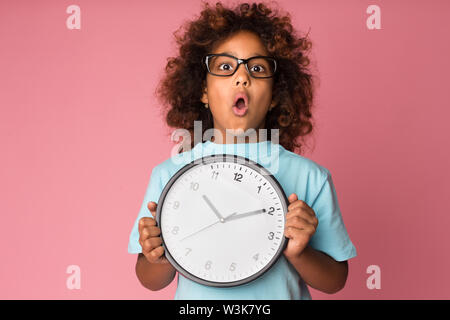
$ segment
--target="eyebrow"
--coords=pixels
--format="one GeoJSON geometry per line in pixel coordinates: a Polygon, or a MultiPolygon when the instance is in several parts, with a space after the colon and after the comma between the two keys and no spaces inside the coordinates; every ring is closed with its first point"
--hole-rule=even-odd
{"type": "MultiPolygon", "coordinates": [[[[221,52],[218,54],[228,54],[233,56],[237,56],[238,55],[234,52],[221,52]]],[[[254,53],[249,57],[258,56],[265,56],[262,54],[258,53],[254,53]]]]}

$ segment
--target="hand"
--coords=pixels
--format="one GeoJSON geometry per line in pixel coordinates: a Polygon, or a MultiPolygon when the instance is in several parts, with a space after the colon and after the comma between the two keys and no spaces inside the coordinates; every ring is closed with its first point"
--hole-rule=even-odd
{"type": "Polygon", "coordinates": [[[261,210],[257,210],[244,213],[236,215],[235,216],[236,212],[230,216],[225,219],[227,221],[234,220],[247,217],[250,216],[257,215],[255,214],[260,214],[266,212],[266,210],[264,209],[259,209],[261,210]]]}
{"type": "Polygon", "coordinates": [[[208,198],[207,199],[206,195],[202,195],[202,198],[206,201],[208,205],[213,211],[217,217],[218,217],[219,221],[223,223],[224,221],[224,219],[208,198]]]}
{"type": "Polygon", "coordinates": [[[289,201],[288,212],[286,216],[286,222],[284,234],[289,239],[286,248],[283,253],[284,253],[286,257],[299,257],[316,231],[318,224],[318,220],[313,209],[307,205],[304,201],[298,200],[297,195],[293,193],[288,198],[289,201]]]}
{"type": "Polygon", "coordinates": [[[147,204],[147,206],[153,217],[153,218],[148,217],[144,217],[139,220],[138,230],[140,235],[139,242],[142,248],[142,252],[147,259],[151,263],[170,263],[164,255],[164,249],[161,244],[162,244],[162,240],[160,236],[161,232],[160,228],[156,226],[155,215],[156,217],[156,210],[157,204],[152,201],[147,204]]]}

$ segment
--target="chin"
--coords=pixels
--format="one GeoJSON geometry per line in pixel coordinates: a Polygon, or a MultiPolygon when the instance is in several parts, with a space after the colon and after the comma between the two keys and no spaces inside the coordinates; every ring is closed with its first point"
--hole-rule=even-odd
{"type": "Polygon", "coordinates": [[[248,125],[235,125],[237,126],[233,126],[228,129],[231,132],[229,133],[236,135],[234,136],[238,136],[251,135],[251,132],[247,132],[248,130],[252,131],[252,129],[256,131],[257,130],[253,127],[248,125]]]}

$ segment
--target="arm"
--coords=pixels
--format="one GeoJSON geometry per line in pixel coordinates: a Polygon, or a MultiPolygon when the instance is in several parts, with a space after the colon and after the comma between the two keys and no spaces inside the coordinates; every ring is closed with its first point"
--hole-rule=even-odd
{"type": "Polygon", "coordinates": [[[299,256],[287,257],[288,261],[292,264],[306,283],[313,288],[329,294],[333,294],[341,290],[345,285],[348,273],[348,265],[347,261],[338,262],[323,252],[316,250],[309,246],[306,246],[299,256]]]}
{"type": "Polygon", "coordinates": [[[348,273],[348,266],[347,261],[338,262],[328,255],[311,247],[308,243],[318,227],[318,220],[313,209],[307,205],[304,201],[298,199],[296,194],[291,194],[288,199],[290,203],[288,207],[288,212],[286,216],[285,236],[289,239],[284,254],[288,260],[294,267],[307,284],[316,289],[329,294],[335,293],[342,289],[345,285],[348,273]]]}
{"type": "Polygon", "coordinates": [[[155,291],[162,289],[171,283],[175,276],[176,272],[175,268],[169,263],[150,263],[145,256],[141,253],[139,253],[136,265],[136,274],[139,280],[143,286],[150,290],[155,291]]]}
{"type": "Polygon", "coordinates": [[[137,277],[143,286],[153,291],[159,290],[165,287],[171,283],[176,273],[175,269],[166,258],[164,254],[164,248],[162,247],[161,230],[156,224],[156,220],[155,220],[157,204],[152,201],[147,204],[147,206],[154,218],[144,217],[139,220],[138,227],[140,237],[138,238],[142,249],[142,253],[139,253],[135,268],[137,277]]]}

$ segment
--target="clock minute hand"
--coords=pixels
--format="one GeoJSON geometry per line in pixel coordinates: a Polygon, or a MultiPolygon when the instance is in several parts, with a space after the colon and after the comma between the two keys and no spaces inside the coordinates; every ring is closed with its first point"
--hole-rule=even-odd
{"type": "Polygon", "coordinates": [[[266,210],[264,209],[259,209],[261,210],[257,210],[244,213],[240,214],[237,215],[233,214],[226,218],[225,219],[226,222],[233,220],[234,220],[251,216],[259,214],[266,212],[266,210]]]}

